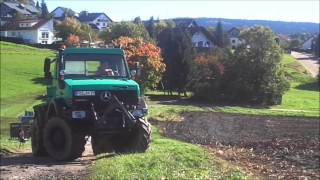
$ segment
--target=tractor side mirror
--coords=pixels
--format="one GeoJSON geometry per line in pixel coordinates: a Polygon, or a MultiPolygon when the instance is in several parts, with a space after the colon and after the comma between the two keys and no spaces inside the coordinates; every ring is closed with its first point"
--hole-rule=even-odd
{"type": "Polygon", "coordinates": [[[44,78],[47,79],[52,79],[52,76],[50,71],[51,59],[49,58],[45,58],[44,65],[44,78]]]}

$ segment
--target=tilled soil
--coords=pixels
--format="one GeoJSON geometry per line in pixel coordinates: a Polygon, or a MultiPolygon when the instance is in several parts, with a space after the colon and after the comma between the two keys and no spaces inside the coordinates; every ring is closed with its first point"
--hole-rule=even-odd
{"type": "Polygon", "coordinates": [[[169,122],[161,125],[163,131],[166,136],[182,140],[193,143],[201,144],[213,154],[223,159],[239,166],[254,177],[259,177],[265,179],[320,179],[320,147],[319,143],[320,123],[319,119],[288,117],[274,117],[256,116],[216,113],[192,112],[194,113],[183,113],[179,121],[169,122]]]}
{"type": "Polygon", "coordinates": [[[33,157],[31,151],[32,150],[24,150],[23,152],[7,155],[1,158],[0,175],[0,179],[86,179],[89,174],[89,167],[95,159],[95,156],[93,155],[90,142],[88,142],[85,147],[85,151],[82,156],[82,157],[70,162],[66,162],[56,161],[48,157],[33,157]]]}

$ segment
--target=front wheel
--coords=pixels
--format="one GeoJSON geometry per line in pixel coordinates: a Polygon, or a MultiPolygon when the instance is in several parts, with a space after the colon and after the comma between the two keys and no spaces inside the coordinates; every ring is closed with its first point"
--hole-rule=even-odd
{"type": "Polygon", "coordinates": [[[32,127],[31,143],[32,147],[32,152],[33,156],[43,156],[47,155],[46,149],[45,149],[43,141],[43,133],[40,128],[37,119],[35,119],[33,124],[32,127]]]}
{"type": "Polygon", "coordinates": [[[113,137],[112,142],[114,149],[116,153],[140,153],[145,152],[148,148],[151,141],[151,126],[149,122],[145,119],[139,118],[141,119],[138,119],[134,128],[129,132],[125,134],[120,135],[113,137]]]}
{"type": "Polygon", "coordinates": [[[44,144],[47,151],[50,156],[57,160],[72,160],[77,158],[81,156],[84,150],[84,146],[86,142],[83,134],[74,132],[69,126],[66,121],[61,118],[57,117],[53,117],[52,119],[51,117],[45,127],[44,136],[44,144]]]}

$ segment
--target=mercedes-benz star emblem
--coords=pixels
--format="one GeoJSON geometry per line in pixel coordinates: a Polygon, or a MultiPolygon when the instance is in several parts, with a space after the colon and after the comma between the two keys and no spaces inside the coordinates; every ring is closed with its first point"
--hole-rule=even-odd
{"type": "Polygon", "coordinates": [[[109,91],[105,91],[101,93],[100,96],[101,100],[104,101],[109,101],[112,95],[109,91]]]}

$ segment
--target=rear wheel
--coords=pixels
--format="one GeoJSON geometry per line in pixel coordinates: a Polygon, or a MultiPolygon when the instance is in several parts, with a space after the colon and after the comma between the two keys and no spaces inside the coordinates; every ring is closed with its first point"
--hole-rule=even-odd
{"type": "Polygon", "coordinates": [[[44,145],[47,151],[50,156],[57,160],[72,160],[77,158],[81,156],[84,150],[85,140],[85,138],[83,134],[74,132],[65,121],[61,118],[58,117],[54,117],[49,119],[48,123],[46,125],[44,133],[44,145]]]}
{"type": "Polygon", "coordinates": [[[128,133],[113,137],[112,142],[116,153],[140,153],[145,152],[148,148],[151,141],[151,127],[150,123],[147,122],[147,120],[141,118],[139,119],[138,119],[134,128],[129,132],[128,133]]]}
{"type": "Polygon", "coordinates": [[[96,155],[104,153],[112,153],[114,151],[111,143],[110,142],[110,138],[107,136],[103,135],[99,136],[97,135],[93,135],[91,138],[91,142],[92,148],[94,155],[96,155]]]}
{"type": "Polygon", "coordinates": [[[37,114],[36,113],[35,119],[32,126],[31,144],[32,146],[32,154],[35,156],[43,156],[47,155],[46,149],[45,149],[43,141],[43,133],[40,127],[39,126],[39,118],[37,114]]]}

